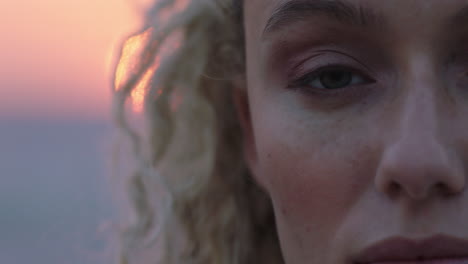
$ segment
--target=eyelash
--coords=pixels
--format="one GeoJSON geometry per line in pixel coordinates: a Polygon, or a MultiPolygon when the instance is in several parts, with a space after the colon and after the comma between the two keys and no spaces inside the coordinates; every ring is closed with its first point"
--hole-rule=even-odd
{"type": "Polygon", "coordinates": [[[358,86],[374,83],[375,81],[367,75],[358,70],[356,70],[352,67],[340,64],[329,64],[318,68],[300,76],[300,77],[294,79],[288,86],[288,88],[299,92],[303,92],[308,94],[312,94],[324,96],[337,96],[342,94],[347,95],[356,94],[361,87],[358,86]],[[311,87],[309,83],[313,80],[320,77],[321,74],[328,71],[334,71],[332,70],[339,71],[350,72],[354,76],[358,75],[365,83],[363,84],[354,84],[348,85],[343,88],[332,89],[311,87]]]}

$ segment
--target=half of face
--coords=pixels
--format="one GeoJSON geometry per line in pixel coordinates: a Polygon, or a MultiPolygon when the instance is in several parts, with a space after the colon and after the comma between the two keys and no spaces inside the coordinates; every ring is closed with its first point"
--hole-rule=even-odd
{"type": "MultiPolygon", "coordinates": [[[[380,241],[402,238],[415,245],[425,238],[432,238],[436,246],[442,236],[468,239],[468,197],[465,190],[467,173],[468,145],[468,0],[405,0],[383,1],[359,0],[248,0],[244,4],[247,94],[241,111],[248,164],[257,181],[267,190],[273,202],[282,249],[287,264],[352,264],[371,246],[380,241]]],[[[413,252],[404,252],[399,260],[412,258],[410,254],[430,257],[419,245],[413,252]]],[[[389,261],[388,256],[378,255],[368,262],[389,261]]],[[[450,248],[437,253],[457,258],[450,248]]],[[[458,252],[468,257],[468,252],[458,252]]]]}

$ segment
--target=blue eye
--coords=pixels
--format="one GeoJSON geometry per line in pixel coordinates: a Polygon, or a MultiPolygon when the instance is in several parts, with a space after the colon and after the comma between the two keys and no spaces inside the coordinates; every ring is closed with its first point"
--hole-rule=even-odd
{"type": "Polygon", "coordinates": [[[325,69],[321,69],[306,76],[300,81],[303,85],[308,86],[319,89],[341,89],[352,85],[369,83],[366,77],[356,73],[354,71],[343,68],[329,68],[325,69]]]}

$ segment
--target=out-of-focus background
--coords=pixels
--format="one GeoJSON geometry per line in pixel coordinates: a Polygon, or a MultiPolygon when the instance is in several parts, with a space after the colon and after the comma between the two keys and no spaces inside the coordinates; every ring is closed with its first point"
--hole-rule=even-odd
{"type": "Polygon", "coordinates": [[[0,263],[5,264],[79,264],[110,263],[109,241],[115,210],[110,192],[108,162],[107,154],[111,143],[110,107],[111,73],[115,59],[113,55],[123,37],[134,31],[139,25],[140,11],[149,1],[119,0],[0,0],[0,7],[0,231],[0,263]]]}

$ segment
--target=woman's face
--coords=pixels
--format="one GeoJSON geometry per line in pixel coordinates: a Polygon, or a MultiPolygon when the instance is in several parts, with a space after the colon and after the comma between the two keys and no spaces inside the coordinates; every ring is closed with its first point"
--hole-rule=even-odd
{"type": "MultiPolygon", "coordinates": [[[[466,190],[468,155],[468,0],[397,0],[387,1],[357,0],[247,0],[244,5],[246,39],[248,110],[242,109],[247,161],[254,176],[272,198],[282,250],[287,264],[350,264],[358,262],[368,263],[389,260],[408,260],[421,256],[455,257],[463,252],[448,252],[457,248],[444,240],[445,236],[468,239],[468,194],[466,190]],[[362,256],[364,250],[376,243],[393,238],[414,239],[413,244],[398,243],[373,250],[376,256],[362,256]],[[423,244],[417,242],[428,238],[436,238],[423,244]]],[[[468,250],[465,244],[459,249],[468,250]]]]}

